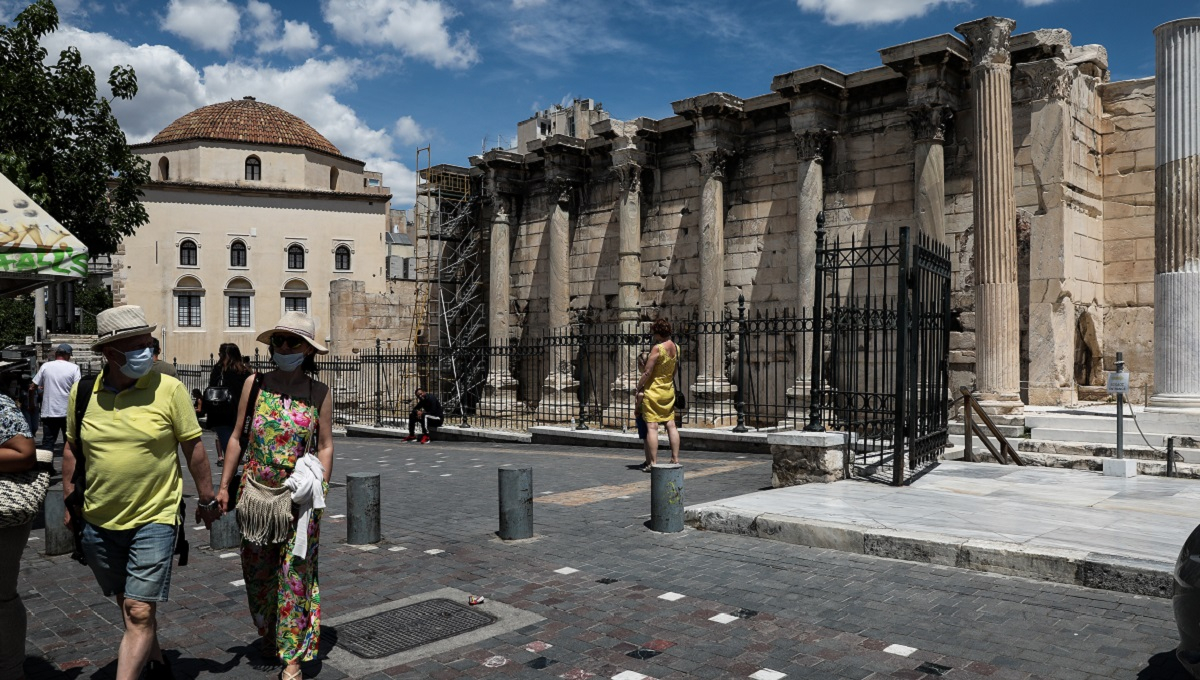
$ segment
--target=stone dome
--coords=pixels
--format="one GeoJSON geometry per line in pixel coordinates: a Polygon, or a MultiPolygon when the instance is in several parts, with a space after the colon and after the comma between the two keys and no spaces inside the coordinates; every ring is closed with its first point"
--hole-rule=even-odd
{"type": "Polygon", "coordinates": [[[197,109],[175,120],[155,136],[149,144],[158,144],[197,140],[214,140],[296,147],[314,150],[342,157],[341,151],[302,119],[278,107],[258,101],[252,96],[243,99],[217,103],[197,109]]]}

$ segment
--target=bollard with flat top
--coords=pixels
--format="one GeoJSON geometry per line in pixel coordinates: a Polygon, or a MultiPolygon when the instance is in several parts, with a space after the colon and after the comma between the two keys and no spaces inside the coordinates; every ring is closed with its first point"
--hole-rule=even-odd
{"type": "Polygon", "coordinates": [[[500,468],[498,472],[499,498],[499,537],[504,540],[528,539],[533,537],[533,509],[532,468],[518,468],[514,469],[500,468]]]}
{"type": "Polygon", "coordinates": [[[1115,395],[1117,404],[1116,437],[1116,458],[1106,458],[1103,463],[1103,474],[1107,476],[1132,477],[1137,474],[1137,461],[1124,458],[1124,400],[1129,390],[1129,374],[1125,369],[1122,352],[1118,351],[1115,358],[1115,371],[1108,374],[1106,382],[1106,391],[1111,395],[1115,395]]]}
{"type": "Polygon", "coordinates": [[[651,469],[651,529],[656,532],[671,533],[682,531],[684,526],[684,477],[682,464],[654,464],[651,469]]]}
{"type": "Polygon", "coordinates": [[[364,545],[377,543],[381,540],[380,517],[380,473],[351,473],[346,476],[347,490],[347,543],[351,545],[364,545]]]}
{"type": "Polygon", "coordinates": [[[52,487],[45,497],[44,506],[45,531],[44,535],[45,543],[45,555],[52,556],[72,553],[75,547],[74,535],[71,529],[64,525],[65,507],[61,488],[52,487]]]}
{"type": "Polygon", "coordinates": [[[241,535],[237,522],[236,508],[232,508],[220,518],[212,522],[210,530],[210,549],[229,549],[239,547],[241,539],[241,535]]]}

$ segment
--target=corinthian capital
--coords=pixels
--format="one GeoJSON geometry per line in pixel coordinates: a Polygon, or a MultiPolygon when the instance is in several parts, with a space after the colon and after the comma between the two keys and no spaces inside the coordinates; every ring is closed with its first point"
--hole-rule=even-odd
{"type": "Polygon", "coordinates": [[[640,183],[642,167],[635,163],[626,163],[613,167],[617,174],[620,187],[622,191],[633,193],[639,193],[641,190],[640,183]]]}
{"type": "Polygon", "coordinates": [[[1022,64],[1017,67],[1017,73],[1028,79],[1031,87],[1032,96],[1033,100],[1048,99],[1054,99],[1063,100],[1069,98],[1074,67],[1068,66],[1065,61],[1058,59],[1046,59],[1022,64]]]}
{"type": "Polygon", "coordinates": [[[944,142],[947,125],[953,116],[953,112],[946,106],[938,105],[922,104],[909,108],[910,123],[915,141],[931,141],[944,142]]]}
{"type": "Polygon", "coordinates": [[[733,155],[729,149],[717,148],[703,151],[698,151],[693,154],[696,159],[700,164],[701,168],[701,175],[708,177],[712,177],[718,179],[724,178],[727,160],[733,155]]]}
{"type": "Polygon", "coordinates": [[[814,161],[822,164],[827,157],[830,144],[835,133],[829,129],[823,129],[807,130],[795,133],[797,160],[804,161],[814,161]]]}
{"type": "Polygon", "coordinates": [[[963,36],[971,49],[972,68],[997,68],[1010,66],[1010,37],[1015,26],[1015,20],[991,16],[957,25],[954,29],[963,36]]]}
{"type": "Polygon", "coordinates": [[[548,181],[548,192],[554,201],[561,207],[565,208],[569,206],[575,189],[575,183],[565,179],[559,178],[548,181]]]}

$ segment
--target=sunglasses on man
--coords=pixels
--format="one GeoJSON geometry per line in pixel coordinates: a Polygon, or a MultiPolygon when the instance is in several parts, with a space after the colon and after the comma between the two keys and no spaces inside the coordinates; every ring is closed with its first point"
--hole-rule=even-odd
{"type": "Polygon", "coordinates": [[[286,347],[290,349],[304,346],[307,342],[302,338],[291,335],[273,335],[270,340],[270,345],[275,348],[282,348],[286,347]]]}

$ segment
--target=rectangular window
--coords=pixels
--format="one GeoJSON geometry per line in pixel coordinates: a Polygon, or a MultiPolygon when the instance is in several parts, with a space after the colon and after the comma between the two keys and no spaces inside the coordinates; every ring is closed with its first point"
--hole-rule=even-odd
{"type": "Polygon", "coordinates": [[[198,295],[188,294],[177,296],[178,307],[177,322],[178,327],[185,328],[198,328],[202,326],[201,321],[201,308],[202,296],[198,295]]]}
{"type": "Polygon", "coordinates": [[[251,326],[250,296],[229,296],[228,301],[228,325],[232,328],[247,328],[251,326]]]}
{"type": "Polygon", "coordinates": [[[290,311],[296,311],[306,313],[308,312],[307,305],[307,298],[301,297],[284,297],[284,304],[285,312],[290,311]]]}

